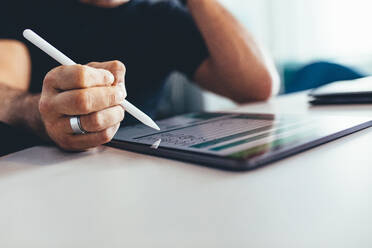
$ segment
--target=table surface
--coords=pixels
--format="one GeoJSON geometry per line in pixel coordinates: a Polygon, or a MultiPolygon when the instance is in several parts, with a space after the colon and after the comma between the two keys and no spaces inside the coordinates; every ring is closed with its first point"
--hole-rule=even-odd
{"type": "MultiPolygon", "coordinates": [[[[55,247],[87,247],[92,248],[113,247],[173,247],[211,247],[215,248],[224,247],[297,247],[354,247],[372,247],[372,179],[372,159],[370,155],[372,144],[372,128],[363,131],[289,158],[252,172],[238,173],[227,172],[164,159],[147,156],[106,147],[101,147],[89,152],[72,154],[64,153],[53,147],[37,147],[16,153],[0,159],[0,247],[55,247]]],[[[276,113],[303,113],[333,115],[372,115],[372,105],[356,106],[309,107],[305,94],[295,94],[274,99],[267,103],[253,104],[242,107],[234,111],[276,113]]]]}

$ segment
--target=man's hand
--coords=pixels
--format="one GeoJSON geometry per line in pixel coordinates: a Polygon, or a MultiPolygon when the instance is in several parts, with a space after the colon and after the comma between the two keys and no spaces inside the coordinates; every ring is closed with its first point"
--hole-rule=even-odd
{"type": "Polygon", "coordinates": [[[118,130],[120,123],[124,118],[124,109],[119,105],[126,97],[126,92],[124,84],[125,71],[125,67],[121,62],[115,61],[103,63],[91,63],[87,65],[61,66],[54,69],[47,74],[44,80],[43,88],[39,105],[39,109],[48,135],[55,143],[63,149],[73,151],[80,151],[95,147],[109,142],[118,130]],[[80,116],[82,128],[88,132],[86,135],[74,135],[70,123],[70,118],[74,116],[80,116]]]}

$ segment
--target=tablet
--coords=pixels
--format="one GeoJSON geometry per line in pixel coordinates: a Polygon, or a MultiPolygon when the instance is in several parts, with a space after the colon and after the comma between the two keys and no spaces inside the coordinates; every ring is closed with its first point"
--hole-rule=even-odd
{"type": "Polygon", "coordinates": [[[115,147],[131,151],[204,165],[211,167],[228,170],[239,171],[251,170],[284,158],[366,128],[372,126],[372,118],[364,117],[289,116],[265,114],[210,113],[194,113],[163,120],[157,122],[162,131],[155,131],[141,124],[120,128],[113,140],[109,145],[115,147]]]}
{"type": "Polygon", "coordinates": [[[349,81],[341,81],[332,83],[318,88],[310,91],[309,95],[311,98],[310,103],[314,105],[339,104],[368,104],[372,103],[372,77],[368,77],[349,81]]]}

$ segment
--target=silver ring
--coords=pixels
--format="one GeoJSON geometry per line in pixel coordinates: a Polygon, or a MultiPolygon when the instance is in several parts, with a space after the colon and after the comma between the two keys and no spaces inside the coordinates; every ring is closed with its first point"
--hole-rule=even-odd
{"type": "Polygon", "coordinates": [[[88,132],[86,131],[82,128],[82,127],[80,119],[80,116],[75,116],[70,118],[70,124],[74,134],[85,134],[88,132]]]}

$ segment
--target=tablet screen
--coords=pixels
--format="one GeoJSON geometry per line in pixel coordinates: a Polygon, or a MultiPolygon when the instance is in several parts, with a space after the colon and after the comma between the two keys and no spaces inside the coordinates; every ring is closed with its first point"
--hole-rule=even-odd
{"type": "Polygon", "coordinates": [[[142,145],[150,148],[154,150],[168,149],[180,151],[184,153],[196,154],[200,154],[238,161],[246,161],[263,160],[269,158],[275,153],[287,151],[300,146],[344,131],[362,124],[366,127],[370,125],[368,118],[317,117],[295,116],[279,116],[263,114],[205,113],[196,113],[175,117],[157,122],[162,131],[155,131],[143,125],[139,125],[121,128],[113,140],[122,143],[142,145]]]}

